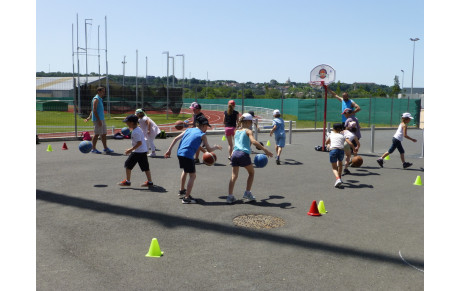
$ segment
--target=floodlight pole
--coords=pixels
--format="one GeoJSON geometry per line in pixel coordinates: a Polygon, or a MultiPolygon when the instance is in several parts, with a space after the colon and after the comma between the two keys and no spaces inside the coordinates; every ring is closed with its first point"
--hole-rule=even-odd
{"type": "Polygon", "coordinates": [[[88,86],[88,64],[87,43],[87,24],[93,25],[91,23],[87,23],[87,20],[91,20],[92,22],[92,19],[85,19],[85,47],[86,63],[86,86],[88,86]]]}
{"type": "Polygon", "coordinates": [[[182,58],[182,97],[183,99],[184,91],[185,74],[185,54],[178,54],[175,56],[181,56],[182,58]]]}
{"type": "Polygon", "coordinates": [[[80,116],[81,112],[81,97],[80,84],[80,75],[79,56],[79,46],[78,37],[79,33],[78,18],[78,12],[76,18],[77,22],[76,23],[76,35],[77,53],[77,73],[78,91],[78,113],[80,116]]]}
{"type": "Polygon", "coordinates": [[[166,87],[167,94],[167,98],[166,115],[166,119],[168,119],[168,115],[169,101],[169,51],[166,51],[162,53],[167,55],[167,89],[166,87]]]}
{"type": "Polygon", "coordinates": [[[100,48],[99,35],[100,35],[99,33],[100,25],[98,25],[98,73],[99,77],[98,82],[98,86],[101,86],[100,79],[101,75],[100,70],[100,48]]]}
{"type": "Polygon", "coordinates": [[[108,70],[108,66],[107,47],[107,18],[105,15],[105,46],[106,66],[106,84],[107,100],[108,114],[110,118],[110,96],[109,83],[108,70]]]}
{"type": "Polygon", "coordinates": [[[138,106],[138,51],[136,48],[136,109],[138,106]]]}
{"type": "MultiPolygon", "coordinates": [[[[413,58],[412,75],[411,92],[411,97],[413,93],[413,85],[414,69],[414,65],[415,49],[415,42],[419,40],[419,38],[414,38],[416,39],[410,38],[411,41],[413,41],[413,58]]],[[[408,98],[407,112],[409,112],[409,105],[410,95],[408,98]]]]}
{"type": "Polygon", "coordinates": [[[125,84],[125,66],[126,62],[125,60],[126,56],[125,55],[122,63],[123,65],[123,74],[122,85],[124,88],[125,84]]]}
{"type": "Polygon", "coordinates": [[[172,73],[173,77],[172,82],[172,86],[174,89],[175,85],[175,67],[174,56],[170,56],[169,58],[171,58],[173,62],[172,73]]]}
{"type": "Polygon", "coordinates": [[[403,93],[404,95],[404,89],[403,85],[404,81],[404,70],[401,70],[402,74],[402,77],[401,90],[403,93]]]}
{"type": "Polygon", "coordinates": [[[325,149],[325,144],[326,128],[326,124],[327,106],[327,85],[325,85],[324,81],[321,81],[321,85],[322,85],[325,91],[325,98],[324,109],[323,126],[323,139],[322,150],[324,153],[325,149]]]}

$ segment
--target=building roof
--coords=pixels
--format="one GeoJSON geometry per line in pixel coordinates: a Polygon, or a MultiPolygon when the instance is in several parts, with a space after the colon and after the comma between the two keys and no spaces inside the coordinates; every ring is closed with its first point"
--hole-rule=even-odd
{"type": "MultiPolygon", "coordinates": [[[[73,77],[36,77],[36,90],[73,90],[73,77]]],[[[93,83],[99,81],[99,76],[88,76],[88,83],[93,83]]],[[[86,81],[86,77],[80,77],[80,85],[86,81]]],[[[101,81],[105,79],[105,77],[100,77],[101,81]]]]}

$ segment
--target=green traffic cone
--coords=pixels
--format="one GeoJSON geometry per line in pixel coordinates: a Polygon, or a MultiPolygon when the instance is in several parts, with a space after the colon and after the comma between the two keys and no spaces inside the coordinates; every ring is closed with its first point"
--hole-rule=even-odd
{"type": "Polygon", "coordinates": [[[146,257],[160,257],[162,256],[164,252],[161,251],[160,247],[156,238],[153,238],[148,252],[146,255],[146,257]]]}
{"type": "Polygon", "coordinates": [[[421,179],[420,175],[419,177],[418,175],[414,183],[414,185],[421,186],[423,185],[421,179]]]}
{"type": "Polygon", "coordinates": [[[267,144],[267,146],[270,146],[270,141],[268,139],[267,144]]]}
{"type": "Polygon", "coordinates": [[[222,141],[226,141],[226,139],[225,135],[222,137],[222,141]]]}
{"type": "Polygon", "coordinates": [[[326,211],[325,206],[323,201],[322,199],[319,203],[318,208],[319,213],[324,214],[328,213],[327,212],[327,209],[326,211]]]}
{"type": "Polygon", "coordinates": [[[50,144],[49,144],[47,148],[48,153],[49,152],[52,152],[53,150],[50,144]]]}

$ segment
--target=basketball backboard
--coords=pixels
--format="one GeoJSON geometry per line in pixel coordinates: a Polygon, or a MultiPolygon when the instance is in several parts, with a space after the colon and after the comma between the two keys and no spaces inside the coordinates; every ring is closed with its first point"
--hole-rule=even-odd
{"type": "Polygon", "coordinates": [[[313,83],[318,84],[318,81],[321,85],[321,82],[324,82],[324,86],[334,82],[335,80],[335,71],[331,66],[324,64],[321,65],[319,65],[312,69],[312,70],[310,74],[310,82],[313,83]]]}

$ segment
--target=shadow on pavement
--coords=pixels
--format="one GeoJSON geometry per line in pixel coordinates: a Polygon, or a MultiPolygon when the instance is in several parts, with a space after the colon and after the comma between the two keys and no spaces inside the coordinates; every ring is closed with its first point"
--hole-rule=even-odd
{"type": "Polygon", "coordinates": [[[130,189],[128,190],[146,191],[164,193],[169,192],[164,188],[163,187],[156,185],[152,185],[154,186],[144,187],[139,186],[139,188],[120,186],[120,187],[121,190],[125,190],[130,189]]]}
{"type": "Polygon", "coordinates": [[[374,188],[373,185],[363,184],[355,184],[360,182],[356,180],[345,180],[347,181],[343,181],[342,185],[342,189],[345,188],[374,188]]]}
{"type": "MultiPolygon", "coordinates": [[[[256,196],[256,201],[243,201],[240,196],[237,199],[233,204],[246,204],[255,206],[266,207],[278,207],[284,209],[291,209],[296,207],[288,207],[292,205],[292,204],[288,202],[280,203],[272,203],[268,202],[269,200],[276,199],[283,199],[286,197],[282,196],[277,196],[273,195],[268,198],[258,200],[256,196]]],[[[217,201],[209,202],[199,198],[194,198],[197,202],[197,204],[208,206],[220,206],[227,205],[226,200],[227,196],[219,196],[218,198],[225,201],[217,201]]]]}
{"type": "Polygon", "coordinates": [[[93,186],[99,188],[108,187],[108,185],[102,184],[97,184],[93,186]]]}
{"type": "MultiPolygon", "coordinates": [[[[156,211],[143,210],[96,201],[40,190],[36,190],[36,199],[45,202],[59,204],[89,210],[117,215],[121,215],[139,219],[155,221],[167,228],[184,227],[188,227],[205,231],[211,231],[225,235],[235,236],[235,235],[261,241],[267,241],[283,245],[287,245],[310,250],[315,250],[333,255],[338,255],[346,257],[351,257],[360,260],[364,259],[386,264],[391,264],[403,267],[408,267],[398,256],[371,251],[358,249],[352,246],[349,247],[307,239],[271,233],[266,231],[240,228],[210,221],[161,213],[156,211]]],[[[415,267],[423,268],[424,262],[414,258],[408,258],[415,267]]]]}
{"type": "Polygon", "coordinates": [[[303,163],[292,159],[285,159],[285,162],[282,164],[287,165],[303,165],[303,163]]]}

